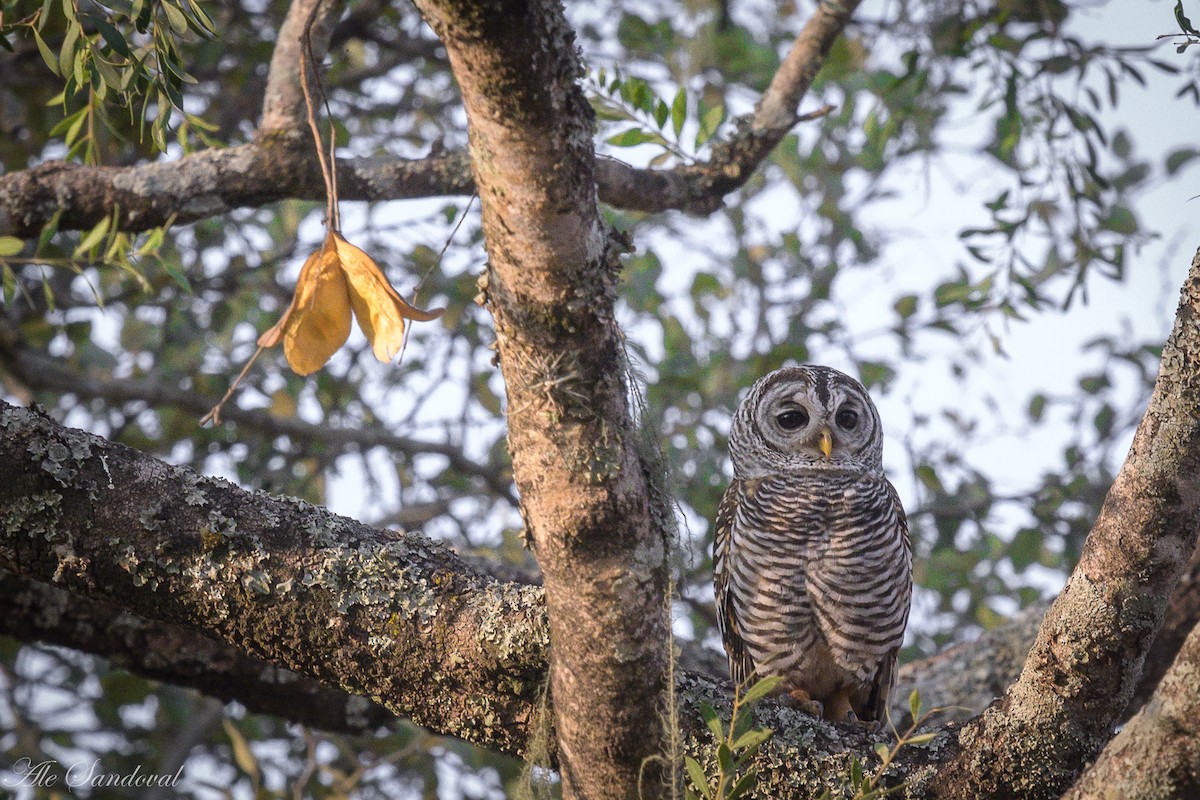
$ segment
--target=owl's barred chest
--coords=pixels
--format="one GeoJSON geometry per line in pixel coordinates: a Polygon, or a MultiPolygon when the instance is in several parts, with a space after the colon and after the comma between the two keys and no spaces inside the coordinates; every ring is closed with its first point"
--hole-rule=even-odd
{"type": "Polygon", "coordinates": [[[892,509],[886,483],[882,477],[858,472],[827,471],[820,474],[793,474],[768,477],[744,482],[731,544],[734,555],[734,591],[761,616],[797,618],[810,614],[806,588],[810,568],[834,577],[841,588],[853,591],[855,585],[869,581],[876,572],[879,555],[898,546],[896,527],[889,523],[892,509]]]}
{"type": "Polygon", "coordinates": [[[861,473],[839,471],[814,474],[805,473],[774,476],[745,481],[735,529],[743,535],[739,538],[753,538],[790,554],[811,555],[824,551],[831,546],[843,547],[858,539],[870,539],[878,533],[878,526],[869,523],[878,521],[878,512],[883,510],[887,497],[883,479],[861,473]]]}

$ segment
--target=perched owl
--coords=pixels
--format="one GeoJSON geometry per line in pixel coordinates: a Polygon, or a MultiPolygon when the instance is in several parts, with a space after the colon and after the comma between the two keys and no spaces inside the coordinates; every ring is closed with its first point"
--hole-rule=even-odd
{"type": "Polygon", "coordinates": [[[911,593],[911,554],[905,514],[895,490],[882,472],[882,428],[878,412],[861,383],[831,367],[805,366],[780,369],[757,381],[734,415],[729,438],[734,477],[718,508],[714,549],[714,583],[719,623],[734,683],[775,675],[784,676],[781,688],[807,710],[831,720],[845,720],[852,712],[862,721],[881,720],[893,685],[896,663],[909,613],[911,593]]]}

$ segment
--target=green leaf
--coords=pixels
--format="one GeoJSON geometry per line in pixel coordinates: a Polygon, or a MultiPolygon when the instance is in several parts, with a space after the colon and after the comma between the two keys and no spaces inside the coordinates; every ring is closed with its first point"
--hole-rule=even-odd
{"type": "Polygon", "coordinates": [[[8,236],[0,236],[0,257],[5,257],[14,256],[20,253],[24,248],[24,241],[16,237],[8,236]]]}
{"type": "Polygon", "coordinates": [[[898,299],[894,305],[896,311],[902,319],[908,319],[916,312],[918,305],[918,298],[914,295],[906,295],[898,299]]]}
{"type": "Polygon", "coordinates": [[[166,15],[171,28],[178,36],[183,36],[187,34],[188,30],[188,26],[187,17],[180,8],[168,2],[163,2],[160,6],[166,15]]]}
{"type": "Polygon", "coordinates": [[[5,305],[11,305],[16,295],[16,282],[15,275],[10,267],[6,264],[0,266],[3,270],[1,275],[3,286],[3,298],[5,305]]]}
{"type": "Polygon", "coordinates": [[[731,800],[747,796],[756,786],[758,779],[757,772],[751,771],[741,777],[734,785],[727,796],[731,800]]]}
{"type": "Polygon", "coordinates": [[[889,758],[890,750],[889,746],[886,743],[881,742],[874,744],[874,748],[880,759],[885,761],[889,758]]]}
{"type": "Polygon", "coordinates": [[[1114,206],[1102,222],[1101,227],[1118,233],[1129,234],[1136,233],[1139,228],[1137,220],[1132,211],[1123,206],[1114,206]]]}
{"type": "Polygon", "coordinates": [[[740,736],[732,745],[733,751],[740,751],[746,748],[760,745],[765,742],[773,736],[774,731],[769,728],[759,728],[748,731],[740,736]]]}
{"type": "Polygon", "coordinates": [[[909,697],[909,708],[912,719],[914,723],[920,718],[921,704],[921,700],[918,689],[913,689],[909,697]]]}
{"type": "Polygon", "coordinates": [[[726,743],[722,742],[718,744],[716,752],[718,765],[723,776],[730,777],[734,771],[734,761],[732,752],[726,743]]]}
{"type": "Polygon", "coordinates": [[[92,21],[103,38],[105,42],[113,51],[126,58],[132,58],[132,52],[123,34],[113,25],[108,20],[101,18],[94,18],[92,21]]]}
{"type": "Polygon", "coordinates": [[[210,16],[200,3],[195,0],[188,0],[188,4],[192,11],[192,19],[202,30],[203,34],[207,37],[216,36],[215,24],[210,16]]]}
{"type": "Polygon", "coordinates": [[[670,116],[670,110],[666,104],[660,99],[654,103],[653,113],[655,121],[660,130],[664,127],[670,116]]]}
{"type": "Polygon", "coordinates": [[[852,759],[850,773],[850,779],[851,787],[856,789],[861,785],[863,778],[862,766],[857,757],[852,759]]]}
{"type": "Polygon", "coordinates": [[[700,713],[707,726],[717,739],[724,739],[724,728],[720,718],[714,708],[710,705],[702,701],[700,704],[700,713]]]}
{"type": "Polygon", "coordinates": [[[712,798],[711,790],[708,784],[708,778],[704,770],[696,759],[691,756],[685,756],[685,765],[690,779],[695,786],[705,798],[712,798]]]}
{"type": "Polygon", "coordinates": [[[64,210],[60,207],[55,212],[47,223],[43,227],[40,233],[38,243],[34,254],[39,254],[43,252],[58,229],[59,222],[64,210]]]}
{"type": "Polygon", "coordinates": [[[705,109],[702,113],[700,119],[700,124],[696,139],[696,146],[699,147],[709,140],[716,132],[725,118],[725,109],[723,105],[718,105],[705,109]]]}
{"type": "Polygon", "coordinates": [[[115,69],[102,58],[94,58],[91,65],[96,69],[101,78],[107,86],[118,92],[122,92],[122,79],[115,69]]]}
{"type": "Polygon", "coordinates": [[[917,467],[915,471],[917,477],[925,487],[931,491],[936,492],[943,491],[944,487],[937,475],[936,470],[930,465],[924,464],[917,467]]]}
{"type": "Polygon", "coordinates": [[[1173,151],[1167,156],[1165,164],[1166,171],[1168,175],[1173,175],[1179,171],[1191,161],[1200,156],[1200,150],[1192,148],[1182,148],[1173,151]]]}
{"type": "Polygon", "coordinates": [[[101,243],[108,231],[111,218],[106,216],[89,231],[83,238],[78,246],[74,249],[74,257],[78,257],[94,248],[101,243]]]}
{"type": "Polygon", "coordinates": [[[257,779],[259,769],[257,761],[247,741],[231,720],[224,719],[223,726],[231,742],[235,761],[240,769],[248,775],[257,779]]]}
{"type": "Polygon", "coordinates": [[[58,61],[61,74],[66,74],[72,71],[76,62],[76,48],[82,28],[78,23],[68,22],[60,52],[58,61]]]}
{"type": "Polygon", "coordinates": [[[1189,19],[1184,13],[1182,0],[1177,0],[1174,10],[1175,17],[1182,32],[1194,35],[1200,35],[1200,32],[1195,29],[1189,19]]]}
{"type": "Polygon", "coordinates": [[[57,57],[49,47],[41,36],[36,27],[33,31],[36,44],[41,55],[44,61],[53,73],[58,76],[62,75],[59,66],[57,57]]]}
{"type": "Polygon", "coordinates": [[[605,141],[617,147],[630,147],[642,144],[651,143],[667,144],[660,134],[636,128],[631,128],[610,137],[605,141]]]}
{"type": "Polygon", "coordinates": [[[680,87],[677,91],[671,105],[671,118],[673,131],[677,139],[681,135],[687,114],[687,96],[684,88],[680,87]]]}
{"type": "Polygon", "coordinates": [[[742,704],[750,704],[755,702],[766,696],[776,689],[782,680],[782,676],[769,676],[759,680],[743,695],[741,700],[742,704]]]}
{"type": "Polygon", "coordinates": [[[930,732],[915,735],[907,738],[904,743],[907,745],[917,745],[924,744],[936,738],[937,734],[936,732],[930,732]]]}
{"type": "Polygon", "coordinates": [[[165,272],[183,289],[190,294],[192,290],[190,283],[178,264],[163,259],[160,264],[165,272]]]}
{"type": "Polygon", "coordinates": [[[1027,413],[1031,420],[1035,422],[1040,422],[1044,414],[1048,399],[1046,395],[1038,393],[1034,395],[1030,400],[1027,413]]]}
{"type": "Polygon", "coordinates": [[[53,0],[44,0],[39,15],[36,30],[41,31],[49,20],[50,16],[50,12],[53,5],[53,0]]]}
{"type": "Polygon", "coordinates": [[[68,128],[64,137],[65,144],[69,147],[75,142],[86,120],[86,108],[80,110],[73,121],[68,128]]]}

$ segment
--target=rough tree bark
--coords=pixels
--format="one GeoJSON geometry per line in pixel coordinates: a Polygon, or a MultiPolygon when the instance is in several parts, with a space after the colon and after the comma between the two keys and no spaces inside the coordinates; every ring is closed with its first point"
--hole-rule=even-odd
{"type": "Polygon", "coordinates": [[[1200,797],[1200,647],[1200,625],[1196,625],[1148,702],[1107,746],[1100,757],[1065,796],[1063,800],[1090,800],[1094,798],[1120,798],[1124,800],[1162,800],[1200,797]]]}
{"type": "MultiPolygon", "coordinates": [[[[38,412],[0,406],[0,564],[26,598],[100,597],[120,608],[355,694],[437,730],[510,753],[521,753],[549,654],[560,763],[569,797],[634,797],[644,762],[660,752],[667,665],[665,605],[669,516],[628,406],[621,337],[612,317],[619,242],[599,221],[596,196],[636,209],[710,211],[746,178],[797,120],[797,105],[857,2],[821,3],[756,110],[704,165],[660,172],[594,162],[590,111],[577,86],[573,38],[556,3],[420,1],[418,5],[446,46],[470,122],[470,175],[464,153],[425,161],[352,162],[343,171],[343,198],[384,198],[478,190],[490,260],[484,283],[508,391],[511,447],[529,533],[545,574],[545,589],[495,582],[418,535],[375,531],[294,501],[250,494],[58,425],[38,412]]],[[[1129,697],[1175,581],[1195,544],[1200,492],[1200,258],[1196,257],[1149,410],[1070,583],[1048,614],[1019,678],[1002,700],[962,728],[950,726],[927,748],[909,748],[888,779],[909,781],[909,797],[1055,797],[1102,748],[1129,697]]],[[[54,163],[0,177],[0,234],[32,235],[61,207],[61,228],[88,228],[120,203],[126,230],[201,218],[286,197],[313,197],[320,185],[309,155],[295,146],[296,96],[284,73],[296,67],[297,49],[284,44],[272,64],[259,139],[236,148],[198,153],[173,163],[98,170],[54,163]],[[267,187],[257,178],[266,171],[284,177],[267,187]]],[[[759,756],[760,797],[812,797],[844,786],[852,759],[875,763],[873,744],[885,739],[767,703],[760,721],[779,731],[759,756]]],[[[1109,780],[1136,780],[1146,752],[1178,765],[1194,751],[1157,731],[1191,731],[1197,682],[1194,632],[1128,737],[1117,737],[1075,789],[1077,798],[1095,796],[1109,780]]],[[[728,686],[686,673],[679,678],[682,732],[687,750],[707,763],[713,748],[696,710],[700,700],[727,708],[728,686]]],[[[293,28],[314,0],[296,0],[288,17],[293,28]]],[[[1181,787],[1194,775],[1170,772],[1181,787]]]]}
{"type": "Polygon", "coordinates": [[[1056,797],[1073,783],[1083,766],[1107,744],[1137,685],[1147,653],[1180,576],[1196,546],[1200,522],[1200,250],[1184,285],[1173,331],[1165,344],[1154,392],[1127,457],[1089,535],[1080,561],[1046,617],[1020,676],[1001,699],[959,734],[960,753],[939,767],[924,789],[934,797],[1056,797]]]}
{"type": "Polygon", "coordinates": [[[546,628],[540,588],[498,582],[469,568],[445,548],[419,535],[375,530],[298,501],[245,492],[221,480],[204,478],[91,435],[61,427],[43,413],[0,404],[0,532],[0,569],[81,596],[103,599],[115,608],[200,631],[255,658],[373,700],[426,726],[514,754],[522,751],[544,673],[546,628]]]}
{"type": "MultiPolygon", "coordinates": [[[[564,797],[637,799],[644,764],[663,751],[663,703],[667,678],[669,510],[655,501],[649,482],[652,478],[629,407],[623,343],[614,318],[619,244],[600,219],[595,190],[591,109],[575,80],[582,70],[575,56],[574,36],[557,3],[418,2],[419,9],[446,47],[467,111],[472,169],[481,205],[483,229],[489,260],[482,286],[493,319],[508,403],[509,445],[527,531],[542,571],[550,629],[550,685],[564,797]]],[[[658,796],[657,770],[646,771],[644,797],[658,796]]]]}

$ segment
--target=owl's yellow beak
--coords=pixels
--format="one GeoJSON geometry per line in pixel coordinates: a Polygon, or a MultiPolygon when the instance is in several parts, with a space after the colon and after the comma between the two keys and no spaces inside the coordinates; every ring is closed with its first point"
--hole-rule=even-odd
{"type": "Polygon", "coordinates": [[[831,457],[832,445],[832,438],[831,433],[828,427],[822,427],[818,444],[819,448],[828,461],[831,457]]]}

